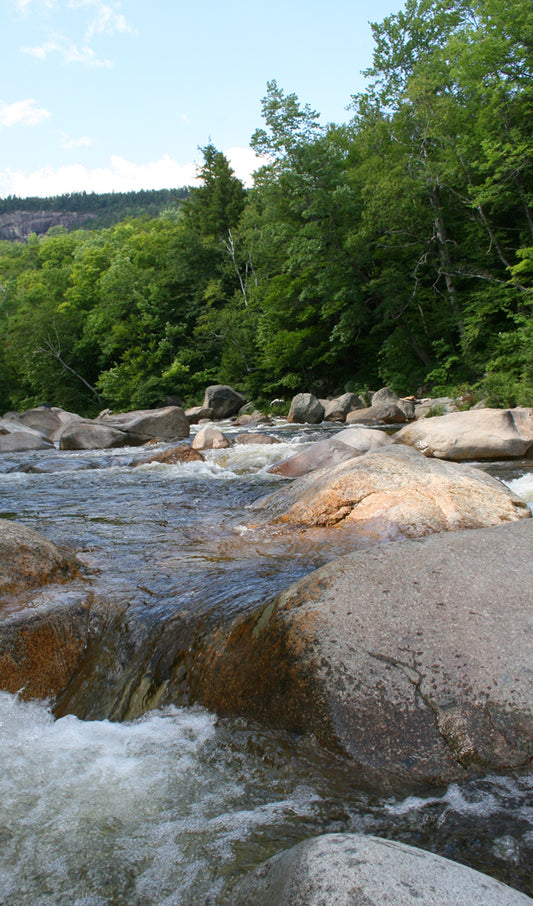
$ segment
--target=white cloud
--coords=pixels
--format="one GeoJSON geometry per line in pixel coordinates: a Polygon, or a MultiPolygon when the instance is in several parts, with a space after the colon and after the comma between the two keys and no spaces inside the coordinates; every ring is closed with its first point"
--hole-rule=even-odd
{"type": "Polygon", "coordinates": [[[98,67],[111,67],[114,63],[109,59],[102,59],[97,56],[95,52],[89,45],[79,46],[71,42],[64,36],[59,35],[45,42],[41,45],[32,47],[22,47],[21,51],[31,55],[41,60],[45,60],[47,56],[53,53],[57,53],[62,56],[65,62],[70,63],[78,63],[98,67]]]}
{"type": "Polygon", "coordinates": [[[59,133],[62,147],[66,150],[71,150],[82,147],[88,147],[92,144],[93,140],[90,136],[83,136],[76,138],[70,137],[67,133],[60,131],[59,133]]]}
{"type": "Polygon", "coordinates": [[[99,38],[116,35],[137,34],[137,29],[130,25],[121,11],[121,4],[116,0],[14,0],[17,10],[24,15],[43,13],[47,10],[54,10],[54,16],[41,16],[41,32],[43,39],[40,44],[22,47],[21,52],[29,54],[40,60],[44,60],[50,55],[56,53],[61,56],[66,63],[78,63],[91,66],[108,67],[112,65],[112,60],[98,56],[92,44],[99,38]],[[72,35],[70,27],[66,28],[67,14],[69,10],[81,10],[81,23],[79,15],[74,17],[70,24],[77,24],[78,40],[72,35]],[[54,30],[52,26],[53,21],[57,23],[58,29],[54,30]]]}
{"type": "Polygon", "coordinates": [[[224,153],[236,175],[246,186],[252,186],[252,174],[267,161],[257,156],[251,148],[247,147],[235,147],[228,148],[224,153]]]}
{"type": "MultiPolygon", "coordinates": [[[[137,164],[117,155],[112,155],[108,167],[90,169],[79,163],[58,168],[46,167],[30,173],[12,170],[0,171],[0,196],[15,195],[19,197],[35,196],[42,197],[80,191],[94,192],[133,191],[143,189],[176,188],[194,184],[197,176],[197,162],[190,162],[182,165],[168,155],[163,155],[159,160],[142,164],[137,164]]],[[[225,152],[237,175],[247,184],[251,184],[251,173],[260,163],[251,149],[234,147],[225,152]]]]}
{"type": "Polygon", "coordinates": [[[0,101],[0,126],[10,127],[16,125],[34,126],[49,118],[50,114],[46,109],[38,106],[36,99],[25,99],[8,105],[0,101]]]}

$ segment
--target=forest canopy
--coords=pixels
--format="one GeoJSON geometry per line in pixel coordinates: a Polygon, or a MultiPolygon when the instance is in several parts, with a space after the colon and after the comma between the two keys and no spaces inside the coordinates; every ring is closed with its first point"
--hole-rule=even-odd
{"type": "Polygon", "coordinates": [[[171,394],[193,405],[209,382],[228,382],[259,402],[305,390],[324,396],[386,384],[404,395],[423,387],[435,395],[468,391],[494,405],[533,405],[533,4],[527,0],[407,0],[402,11],[372,25],[375,48],[366,90],[352,98],[349,123],[321,125],[319,113],[271,80],[262,103],[263,125],[252,135],[251,146],[268,161],[256,172],[253,189],[245,190],[222,153],[210,144],[203,150],[202,185],[183,193],[184,202],[151,216],[151,211],[96,230],[67,232],[59,226],[24,243],[0,242],[0,396],[4,411],[47,402],[89,414],[105,406],[122,410],[157,405],[171,394]]]}

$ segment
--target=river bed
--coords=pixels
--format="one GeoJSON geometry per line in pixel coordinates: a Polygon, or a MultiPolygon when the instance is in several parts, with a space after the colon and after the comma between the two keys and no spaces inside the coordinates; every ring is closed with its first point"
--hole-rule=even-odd
{"type": "MultiPolygon", "coordinates": [[[[461,785],[412,792],[368,790],[346,763],[319,749],[312,740],[264,729],[242,720],[221,719],[201,708],[169,705],[121,722],[109,720],[114,708],[103,692],[91,712],[54,718],[47,703],[23,702],[15,696],[0,692],[0,903],[6,906],[62,906],[231,904],[231,887],[242,874],[271,855],[307,837],[330,831],[371,833],[407,842],[462,861],[533,895],[533,777],[487,777],[461,785]]],[[[192,609],[235,614],[278,593],[292,581],[344,552],[343,543],[325,545],[311,536],[305,547],[255,532],[249,505],[283,481],[267,472],[268,467],[333,429],[305,429],[280,423],[267,430],[282,442],[271,446],[242,446],[207,454],[206,463],[131,466],[141,456],[139,449],[82,453],[10,454],[0,460],[0,515],[29,525],[57,543],[69,543],[92,571],[96,590],[122,603],[129,614],[151,626],[169,614],[192,609]]],[[[533,462],[486,466],[533,506],[533,462]]]]}

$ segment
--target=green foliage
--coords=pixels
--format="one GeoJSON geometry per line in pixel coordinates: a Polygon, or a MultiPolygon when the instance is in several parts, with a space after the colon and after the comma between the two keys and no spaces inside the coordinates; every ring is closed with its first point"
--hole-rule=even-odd
{"type": "MultiPolygon", "coordinates": [[[[56,230],[22,244],[0,242],[0,393],[5,409],[46,401],[87,412],[104,403],[116,409],[155,405],[171,393],[190,403],[199,402],[206,383],[226,382],[265,402],[306,389],[320,396],[386,383],[402,394],[429,383],[434,393],[455,396],[466,388],[498,405],[533,405],[533,5],[527,0],[406,0],[402,10],[373,25],[375,52],[367,91],[353,99],[353,119],[345,126],[320,125],[318,113],[271,80],[262,103],[264,125],[251,137],[254,149],[268,158],[247,192],[222,153],[209,143],[203,150],[202,182],[180,207],[183,196],[161,196],[162,215],[121,221],[92,232],[56,230]]],[[[118,200],[124,212],[135,199],[86,196],[84,209],[100,216],[118,200]]],[[[7,199],[4,210],[19,206],[46,208],[42,200],[7,199]]],[[[76,209],[79,198],[47,200],[52,208],[76,209]]]]}

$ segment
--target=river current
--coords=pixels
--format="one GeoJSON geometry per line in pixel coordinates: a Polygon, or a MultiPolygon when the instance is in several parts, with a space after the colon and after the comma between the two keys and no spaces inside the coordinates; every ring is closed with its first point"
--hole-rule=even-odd
{"type": "MultiPolygon", "coordinates": [[[[80,718],[69,713],[56,720],[47,703],[21,701],[17,696],[0,692],[0,904],[7,906],[186,906],[231,904],[231,887],[242,874],[271,855],[315,834],[343,831],[376,834],[416,845],[469,864],[533,896],[533,776],[486,777],[460,785],[416,791],[373,791],[358,781],[351,766],[318,748],[313,740],[267,730],[242,719],[221,719],[201,708],[170,705],[118,722],[105,695],[80,718]]],[[[75,453],[10,454],[0,458],[0,516],[27,524],[59,544],[68,543],[94,573],[95,587],[148,627],[180,609],[235,613],[275,595],[294,580],[347,550],[310,537],[306,546],[254,533],[249,505],[283,481],[267,472],[268,467],[333,429],[304,429],[280,423],[266,430],[282,442],[271,446],[239,446],[206,454],[206,463],[131,466],[147,449],[75,453]]],[[[533,506],[533,462],[491,465],[489,469],[533,506]]],[[[222,426],[229,435],[238,429],[222,426]]]]}

